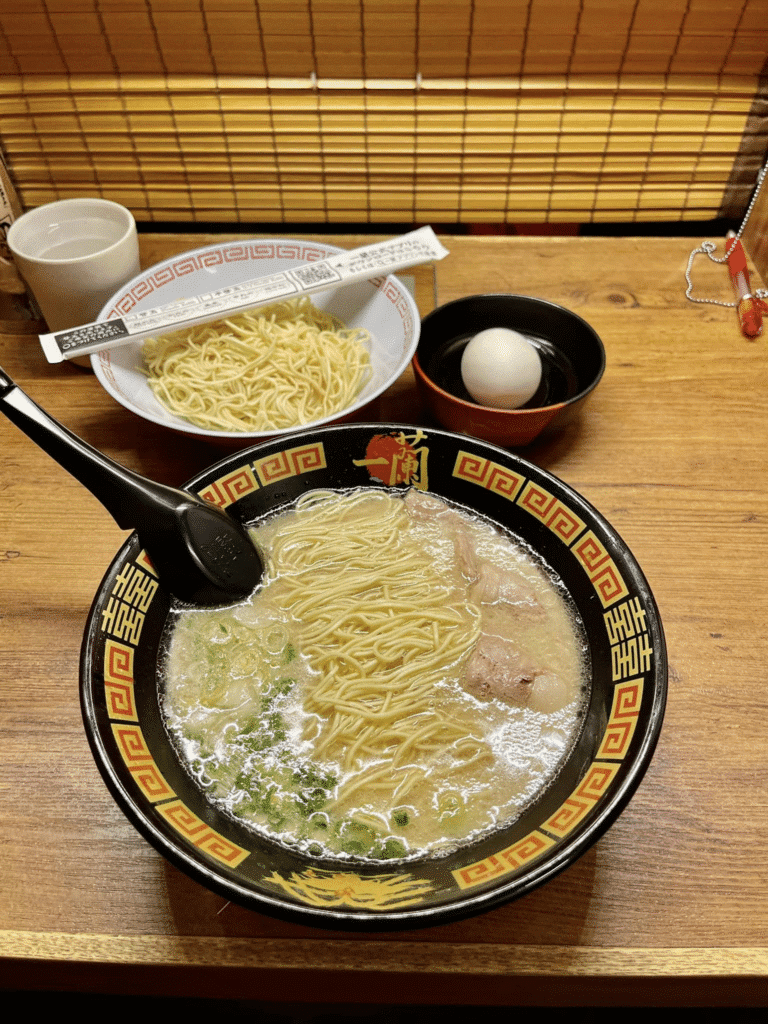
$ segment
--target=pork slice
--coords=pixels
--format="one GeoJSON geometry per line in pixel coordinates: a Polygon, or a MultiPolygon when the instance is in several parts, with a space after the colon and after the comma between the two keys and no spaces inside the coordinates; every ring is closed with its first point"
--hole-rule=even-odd
{"type": "Polygon", "coordinates": [[[464,514],[453,508],[440,498],[411,487],[404,499],[406,509],[411,519],[418,522],[433,523],[438,520],[441,528],[447,530],[451,528],[457,532],[467,532],[464,523],[464,514]]]}
{"type": "Polygon", "coordinates": [[[469,597],[476,604],[495,604],[500,602],[514,606],[516,610],[523,611],[541,617],[545,614],[534,592],[516,572],[502,568],[489,561],[478,556],[472,539],[468,531],[459,528],[454,531],[454,549],[457,562],[462,573],[470,583],[469,597]]]}
{"type": "Polygon", "coordinates": [[[500,602],[514,606],[516,610],[528,612],[538,617],[544,616],[544,611],[531,588],[513,572],[502,569],[487,561],[483,561],[478,564],[478,575],[470,589],[470,596],[478,604],[495,604],[500,602]]]}
{"type": "Polygon", "coordinates": [[[465,666],[463,685],[467,691],[482,701],[497,699],[513,705],[524,705],[528,703],[532,685],[537,674],[537,670],[533,663],[519,651],[513,641],[491,633],[482,633],[475,646],[465,666]]]}
{"type": "Polygon", "coordinates": [[[458,526],[454,531],[453,538],[454,550],[457,563],[462,574],[470,583],[474,583],[478,577],[478,559],[474,544],[467,530],[458,526]]]}
{"type": "Polygon", "coordinates": [[[450,511],[449,506],[439,498],[411,487],[405,496],[404,501],[407,511],[412,518],[419,520],[432,520],[450,511]]]}

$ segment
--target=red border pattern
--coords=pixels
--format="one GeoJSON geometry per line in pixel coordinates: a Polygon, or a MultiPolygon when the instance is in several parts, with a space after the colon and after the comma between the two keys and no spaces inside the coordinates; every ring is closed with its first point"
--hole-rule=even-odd
{"type": "Polygon", "coordinates": [[[459,888],[465,889],[485,883],[500,876],[511,873],[533,861],[555,845],[555,840],[539,831],[535,830],[520,840],[496,854],[452,872],[459,888]]]}
{"type": "Polygon", "coordinates": [[[188,808],[182,801],[177,799],[158,806],[158,810],[169,824],[190,843],[213,858],[230,867],[236,867],[249,856],[249,851],[228,840],[205,823],[188,808]]]}
{"type": "MultiPolygon", "coordinates": [[[[156,270],[149,270],[145,276],[117,299],[112,309],[107,313],[107,317],[126,315],[149,295],[159,291],[167,285],[192,273],[205,270],[228,263],[277,259],[290,259],[306,263],[319,261],[333,254],[313,244],[282,242],[267,243],[244,243],[187,254],[156,270]]],[[[260,276],[258,268],[254,268],[253,278],[260,276]]],[[[157,305],[163,305],[163,298],[159,295],[157,305]]]]}
{"type": "MultiPolygon", "coordinates": [[[[143,797],[154,805],[179,832],[186,835],[190,829],[179,827],[179,821],[199,820],[185,807],[186,817],[177,810],[184,807],[160,770],[148,746],[138,720],[134,689],[134,655],[139,642],[145,614],[159,587],[155,572],[143,549],[134,562],[127,562],[117,575],[102,616],[102,631],[107,634],[104,641],[104,682],[106,707],[118,753],[143,797]]],[[[236,866],[251,854],[204,825],[204,833],[191,840],[211,857],[231,866],[236,866]]]]}
{"type": "Polygon", "coordinates": [[[529,481],[517,500],[519,504],[543,523],[551,530],[569,547],[586,527],[586,523],[559,500],[539,485],[529,481]]]}
{"type": "MultiPolygon", "coordinates": [[[[403,329],[405,338],[411,337],[413,332],[413,318],[411,308],[403,295],[394,283],[386,278],[377,278],[375,281],[375,286],[381,293],[394,307],[404,325],[403,329]]],[[[374,284],[373,280],[369,283],[374,284]]]]}
{"type": "MultiPolygon", "coordinates": [[[[615,562],[603,544],[581,518],[545,488],[479,456],[461,451],[457,456],[453,475],[481,487],[495,491],[514,501],[548,528],[572,551],[587,574],[605,609],[605,625],[611,647],[613,680],[616,685],[611,714],[596,757],[606,761],[595,760],[574,791],[540,828],[559,839],[570,833],[609,790],[620,764],[627,754],[636,728],[643,692],[642,672],[650,670],[653,653],[644,610],[638,597],[629,599],[629,590],[615,562]]],[[[541,836],[551,846],[555,841],[537,830],[515,846],[453,873],[459,886],[463,888],[482,884],[498,875],[515,870],[522,862],[516,859],[518,848],[531,849],[534,838],[541,836]]]]}
{"type": "Polygon", "coordinates": [[[607,608],[621,599],[628,597],[629,591],[617,566],[602,543],[590,529],[574,544],[572,550],[582,565],[600,598],[602,605],[607,608]]]}
{"type": "Polygon", "coordinates": [[[104,666],[104,680],[106,703],[110,719],[126,721],[139,721],[135,704],[133,665],[134,661],[134,649],[107,637],[105,643],[104,666]]]}
{"type": "Polygon", "coordinates": [[[250,465],[246,464],[214,481],[203,490],[199,492],[200,497],[220,507],[225,508],[249,493],[259,489],[259,485],[250,465]]]}
{"type": "Polygon", "coordinates": [[[612,707],[608,723],[596,756],[600,759],[604,758],[608,759],[623,760],[627,754],[636,728],[642,703],[644,680],[641,676],[616,686],[614,692],[612,707]]]}
{"type": "Polygon", "coordinates": [[[325,450],[322,441],[312,444],[299,446],[278,452],[257,461],[252,465],[263,487],[285,479],[305,473],[326,468],[325,450]]]}
{"type": "Polygon", "coordinates": [[[514,501],[525,481],[524,477],[492,461],[464,451],[459,450],[453,472],[453,476],[482,487],[510,500],[514,501]]]}
{"type": "Polygon", "coordinates": [[[619,765],[604,762],[594,761],[574,791],[548,820],[542,823],[541,828],[561,839],[573,830],[607,792],[615,776],[619,769],[619,765]]]}
{"type": "Polygon", "coordinates": [[[141,729],[139,725],[130,725],[112,724],[112,730],[121,756],[136,783],[146,798],[153,803],[173,797],[175,793],[165,780],[148,748],[141,729]]]}
{"type": "Polygon", "coordinates": [[[112,730],[122,758],[127,767],[131,770],[138,766],[153,763],[153,758],[147,746],[140,726],[127,724],[112,724],[112,730]]]}
{"type": "Polygon", "coordinates": [[[175,793],[169,785],[160,771],[157,765],[153,760],[152,764],[145,765],[131,770],[133,778],[148,801],[154,803],[174,797],[175,793]]]}

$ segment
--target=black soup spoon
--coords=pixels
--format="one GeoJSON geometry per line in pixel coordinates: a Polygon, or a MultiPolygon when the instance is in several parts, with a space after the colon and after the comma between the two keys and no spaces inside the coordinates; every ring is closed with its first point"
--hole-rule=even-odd
{"type": "Polygon", "coordinates": [[[263,572],[262,560],[245,527],[225,511],[190,492],[154,482],[121,466],[79,438],[46,413],[0,369],[0,411],[91,492],[107,509],[121,528],[135,530],[164,586],[180,601],[195,605],[212,606],[236,603],[248,597],[260,583],[263,572]]]}

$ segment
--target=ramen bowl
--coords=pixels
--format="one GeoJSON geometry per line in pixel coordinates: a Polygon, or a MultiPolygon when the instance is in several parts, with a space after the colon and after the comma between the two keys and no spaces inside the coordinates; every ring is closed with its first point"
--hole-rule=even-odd
{"type": "Polygon", "coordinates": [[[170,862],[207,888],[251,910],[321,927],[380,931],[425,926],[478,914],[530,892],[572,864],[604,834],[627,804],[649,765],[661,728],[667,689],[667,659],[662,626],[651,590],[633,555],[605,519],[569,486],[510,452],[464,436],[396,424],[345,424],[307,431],[232,454],[192,479],[187,486],[245,522],[256,522],[290,506],[305,493],[319,489],[386,488],[395,494],[425,490],[480,516],[523,543],[547,575],[558,579],[582,632],[585,655],[584,694],[575,736],[553,779],[510,820],[439,855],[389,859],[352,855],[342,858],[299,850],[268,837],[212,802],[187,769],[163,722],[164,642],[173,604],[134,535],[124,544],[106,574],[90,611],[81,658],[81,698],[86,732],[99,769],[116,802],[141,835],[170,862]]]}
{"type": "Polygon", "coordinates": [[[420,337],[413,364],[418,390],[425,405],[441,426],[505,447],[524,447],[541,435],[564,427],[580,412],[586,400],[599,383],[605,368],[605,352],[601,339],[588,323],[566,308],[542,299],[512,294],[484,294],[461,298],[439,307],[423,318],[420,337]],[[524,406],[514,409],[502,409],[481,405],[473,400],[463,383],[461,372],[462,354],[470,339],[478,332],[493,327],[501,327],[520,332],[533,344],[542,359],[542,378],[538,390],[524,406]]]}
{"type": "MultiPolygon", "coordinates": [[[[396,277],[390,274],[312,294],[312,303],[352,328],[365,328],[372,334],[369,349],[372,373],[356,397],[346,408],[303,425],[260,431],[235,431],[204,428],[170,412],[154,395],[143,367],[142,342],[133,342],[96,353],[90,362],[101,385],[117,402],[136,415],[180,433],[212,441],[224,446],[243,447],[274,436],[286,435],[302,428],[362,417],[363,411],[395,381],[409,365],[418,341],[420,323],[418,309],[407,287],[396,277]]],[[[322,243],[276,238],[220,243],[180,254],[148,268],[123,286],[102,309],[99,320],[147,310],[183,299],[242,284],[259,277],[280,273],[303,265],[317,262],[342,251],[339,247],[322,243]]]]}

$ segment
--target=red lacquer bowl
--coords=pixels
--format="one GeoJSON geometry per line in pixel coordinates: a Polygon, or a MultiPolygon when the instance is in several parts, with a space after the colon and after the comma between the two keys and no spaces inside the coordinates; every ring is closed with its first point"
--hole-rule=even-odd
{"type": "Polygon", "coordinates": [[[512,294],[488,294],[464,297],[437,308],[422,320],[420,340],[412,363],[420,394],[429,411],[443,427],[505,447],[521,447],[529,444],[543,433],[563,427],[577,414],[602,377],[605,367],[605,352],[601,339],[586,321],[565,308],[545,300],[512,294]],[[460,367],[463,349],[474,334],[491,327],[506,327],[526,335],[538,350],[542,360],[542,381],[535,395],[521,408],[509,410],[487,407],[474,402],[463,384],[460,367]]]}

